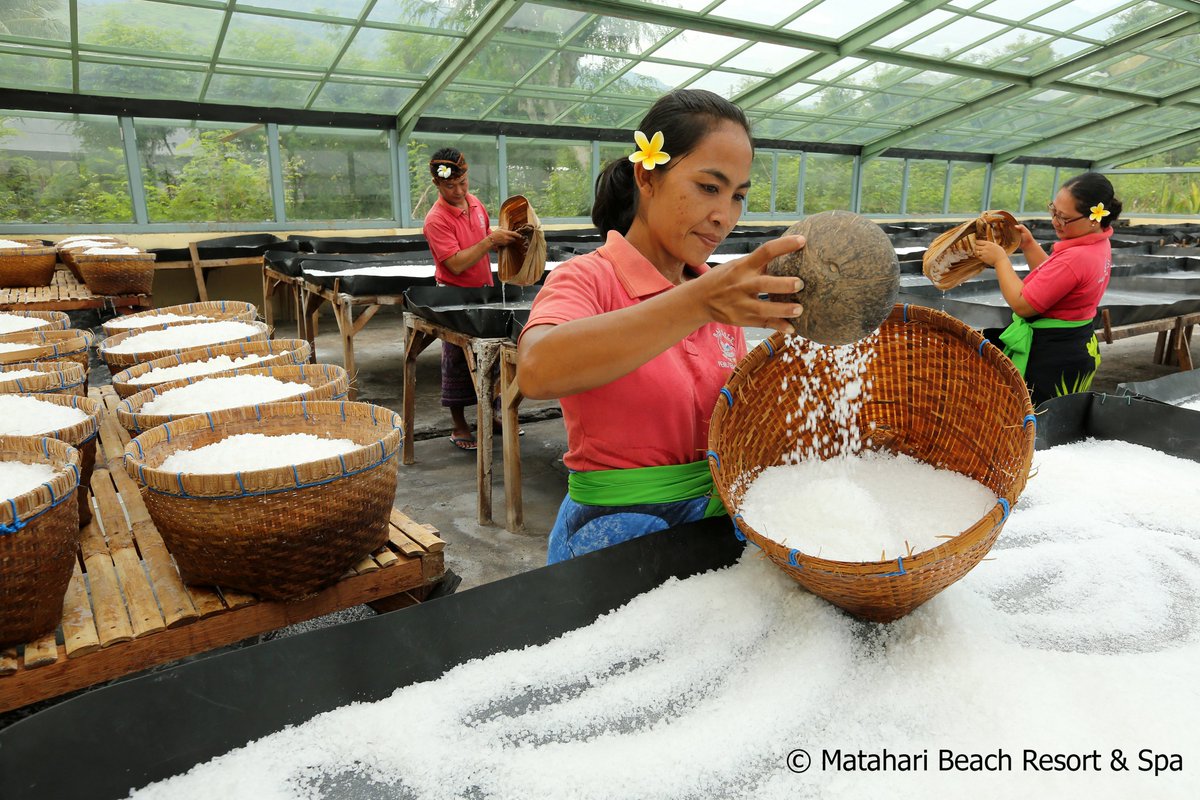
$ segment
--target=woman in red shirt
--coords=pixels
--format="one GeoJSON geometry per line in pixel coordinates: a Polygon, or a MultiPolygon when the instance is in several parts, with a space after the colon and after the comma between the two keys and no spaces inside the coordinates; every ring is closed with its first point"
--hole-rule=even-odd
{"type": "Polygon", "coordinates": [[[1111,226],[1119,217],[1122,206],[1109,180],[1099,173],[1084,173],[1065,182],[1050,205],[1052,223],[1059,240],[1048,257],[1024,226],[1019,226],[1022,249],[1031,270],[1022,282],[1002,248],[994,243],[980,241],[975,252],[980,259],[995,268],[1003,296],[1013,311],[1013,323],[1007,329],[992,329],[984,332],[993,343],[1001,346],[1024,377],[1035,406],[1053,397],[1088,390],[1101,361],[1093,321],[1111,275],[1111,226]]]}
{"type": "Polygon", "coordinates": [[[803,288],[798,278],[765,276],[768,261],[803,246],[803,237],[784,237],[767,243],[748,256],[709,271],[704,262],[738,221],[750,183],[753,149],[747,119],[740,109],[712,92],[681,89],[659,99],[641,122],[634,155],[608,163],[597,181],[592,219],[606,238],[605,246],[555,268],[535,300],[520,342],[518,380],[525,397],[561,400],[568,437],[569,490],[549,538],[548,561],[552,563],[674,525],[724,513],[705,459],[708,423],[720,389],[747,348],[739,326],[757,326],[792,332],[787,320],[802,313],[798,305],[759,299],[761,293],[790,294],[803,288]]]}

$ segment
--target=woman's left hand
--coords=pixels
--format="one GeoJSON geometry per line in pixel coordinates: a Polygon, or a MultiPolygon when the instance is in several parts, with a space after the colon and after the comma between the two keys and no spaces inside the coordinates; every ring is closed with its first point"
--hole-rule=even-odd
{"type": "Polygon", "coordinates": [[[987,241],[977,241],[975,247],[974,255],[986,264],[994,268],[1003,261],[1007,261],[1008,256],[1004,249],[999,245],[995,243],[987,241]]]}

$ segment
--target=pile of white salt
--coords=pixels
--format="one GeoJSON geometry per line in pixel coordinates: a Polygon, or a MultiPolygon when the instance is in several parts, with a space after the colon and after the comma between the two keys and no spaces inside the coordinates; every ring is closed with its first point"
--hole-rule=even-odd
{"type": "Polygon", "coordinates": [[[0,435],[29,436],[55,431],[74,425],[87,419],[87,414],[76,408],[60,405],[29,396],[0,394],[0,435]]]}
{"type": "Polygon", "coordinates": [[[38,463],[29,463],[17,461],[0,461],[0,503],[15,498],[38,487],[52,480],[56,474],[55,469],[51,465],[38,463]]]}
{"type": "Polygon", "coordinates": [[[233,341],[244,339],[259,332],[259,327],[242,322],[229,320],[207,323],[196,323],[135,334],[106,349],[111,353],[130,354],[181,349],[233,341]]]}
{"type": "Polygon", "coordinates": [[[289,382],[265,375],[239,375],[226,377],[213,377],[166,391],[146,403],[139,409],[139,413],[161,415],[172,415],[200,413],[276,401],[301,394],[314,388],[309,384],[302,382],[289,382]]]}
{"type": "Polygon", "coordinates": [[[106,325],[114,329],[130,329],[155,326],[170,323],[213,320],[211,317],[191,315],[178,315],[170,312],[166,313],[141,316],[132,316],[111,320],[106,325]]]}
{"type": "Polygon", "coordinates": [[[0,239],[0,249],[7,249],[24,248],[30,246],[24,243],[15,241],[14,240],[0,239]]]}
{"type": "Polygon", "coordinates": [[[9,371],[0,371],[0,384],[8,383],[48,374],[37,370],[27,369],[23,368],[9,371]]]}
{"type": "Polygon", "coordinates": [[[192,450],[180,450],[167,457],[159,467],[163,471],[193,474],[225,474],[297,465],[342,455],[360,447],[350,439],[332,439],[309,434],[268,435],[256,434],[238,434],[192,450]]]}
{"type": "Polygon", "coordinates": [[[10,333],[42,327],[46,326],[50,324],[48,320],[36,317],[27,317],[19,315],[0,313],[0,335],[10,333]]]}
{"type": "MultiPolygon", "coordinates": [[[[133,795],[141,799],[337,798],[558,797],[604,800],[643,798],[775,798],[1086,797],[1092,800],[1195,798],[1194,758],[1200,751],[1196,665],[1200,660],[1200,516],[1194,512],[1200,464],[1123,443],[1092,442],[1039,452],[1038,469],[987,560],[910,615],[887,626],[860,622],[804,590],[752,548],[732,567],[664,584],[589,625],[548,642],[463,663],[436,679],[405,686],[381,702],[352,704],[282,730],[133,795]],[[825,754],[882,753],[927,753],[927,769],[866,773],[824,766],[825,754]],[[1100,771],[1050,772],[1022,768],[1025,748],[1040,754],[1101,752],[1100,771]],[[1013,769],[997,773],[940,770],[939,749],[961,754],[1007,752],[1013,769]],[[1184,772],[1139,772],[1138,750],[1183,754],[1184,772]],[[814,761],[803,775],[787,769],[789,752],[804,748],[814,761]],[[1128,772],[1109,770],[1109,755],[1119,747],[1127,758],[1128,772]],[[414,757],[413,731],[420,731],[420,757],[414,757]]],[[[515,624],[501,610],[492,624],[515,624]]]]}
{"type": "Polygon", "coordinates": [[[18,343],[0,342],[0,352],[14,352],[35,349],[42,346],[34,343],[18,343]]]}
{"type": "Polygon", "coordinates": [[[222,355],[201,361],[187,362],[173,366],[155,368],[129,380],[129,384],[155,384],[184,378],[204,375],[227,370],[252,366],[268,358],[286,354],[291,351],[283,351],[272,355],[259,355],[251,354],[232,359],[227,355],[222,355]]]}

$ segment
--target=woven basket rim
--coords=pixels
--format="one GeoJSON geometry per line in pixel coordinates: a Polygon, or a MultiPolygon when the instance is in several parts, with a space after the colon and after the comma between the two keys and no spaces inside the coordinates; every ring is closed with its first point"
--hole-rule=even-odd
{"type": "Polygon", "coordinates": [[[7,364],[0,363],[0,374],[25,369],[40,372],[41,376],[16,379],[18,392],[23,394],[40,392],[50,389],[68,389],[85,384],[88,376],[82,365],[76,361],[22,362],[7,364]],[[57,378],[57,382],[51,381],[42,386],[36,385],[43,376],[57,378]],[[35,384],[26,388],[25,381],[35,384]]]}
{"type": "MultiPolygon", "coordinates": [[[[99,343],[98,350],[101,356],[113,355],[123,357],[137,357],[139,361],[152,360],[145,357],[145,353],[160,353],[155,358],[173,354],[188,349],[206,346],[214,346],[244,341],[253,336],[270,333],[266,323],[256,320],[247,321],[233,320],[256,327],[256,333],[225,342],[214,343],[213,345],[194,345],[190,347],[173,348],[165,351],[147,351],[111,353],[111,348],[133,335],[180,326],[163,325],[147,328],[141,328],[124,331],[109,336],[99,343]]],[[[201,320],[189,324],[205,324],[201,320]]],[[[230,320],[217,320],[217,322],[229,322],[230,320]]]]}
{"type": "MultiPolygon", "coordinates": [[[[309,346],[306,340],[299,339],[271,339],[256,341],[247,341],[216,345],[206,345],[172,353],[152,361],[144,361],[124,369],[112,375],[112,383],[129,385],[129,378],[138,377],[157,368],[204,361],[223,355],[241,354],[268,355],[276,356],[286,352],[290,354],[309,346]],[[280,343],[296,343],[289,347],[279,347],[280,353],[270,352],[280,343]],[[267,353],[248,352],[261,345],[266,347],[267,353]],[[211,352],[213,349],[238,348],[228,352],[211,352]]],[[[150,384],[133,384],[149,388],[150,384]]]]}
{"type": "Polygon", "coordinates": [[[309,487],[310,482],[351,476],[385,463],[399,452],[404,429],[400,415],[383,406],[344,400],[320,400],[260,404],[182,418],[148,430],[133,438],[124,448],[123,463],[129,476],[151,491],[174,496],[201,499],[247,496],[244,484],[256,485],[278,483],[282,491],[309,487]],[[346,422],[352,421],[385,431],[382,436],[345,454],[285,467],[199,475],[166,471],[146,465],[146,451],[166,445],[170,446],[169,455],[204,431],[215,431],[225,424],[255,420],[265,432],[274,422],[283,428],[289,422],[310,419],[317,416],[339,417],[346,422]],[[229,490],[215,494],[205,492],[204,480],[236,479],[229,490]],[[352,473],[347,472],[345,462],[359,460],[369,456],[372,460],[367,466],[352,473]],[[377,447],[381,451],[377,459],[373,452],[377,447]]]}
{"type": "Polygon", "coordinates": [[[126,261],[132,262],[137,261],[155,261],[157,256],[152,253],[140,252],[131,254],[125,253],[106,253],[98,254],[76,253],[72,255],[77,264],[81,265],[89,263],[126,261]]]}
{"type": "Polygon", "coordinates": [[[37,343],[50,343],[71,342],[79,338],[83,343],[83,350],[95,343],[95,337],[91,332],[82,329],[70,328],[63,330],[43,330],[39,328],[22,331],[18,331],[0,335],[0,342],[11,343],[23,343],[27,341],[26,337],[33,337],[37,339],[37,343]]]}
{"type": "Polygon", "coordinates": [[[12,526],[14,509],[18,518],[25,520],[73,496],[80,482],[81,454],[78,449],[61,440],[48,436],[32,436],[28,437],[0,435],[0,456],[7,462],[9,454],[16,457],[12,460],[48,464],[56,468],[55,475],[50,481],[5,501],[0,498],[0,525],[12,526]]]}
{"type": "Polygon", "coordinates": [[[88,417],[84,420],[62,428],[46,431],[35,435],[58,439],[76,446],[84,445],[99,432],[99,418],[104,409],[103,403],[98,400],[77,395],[42,393],[29,393],[22,395],[58,405],[70,406],[84,412],[88,417]]]}
{"type": "MultiPolygon", "coordinates": [[[[207,311],[226,317],[245,314],[252,311],[257,316],[258,310],[255,304],[244,301],[220,300],[222,301],[201,301],[150,309],[116,317],[107,321],[105,324],[128,319],[140,319],[169,314],[198,314],[207,311]]],[[[222,316],[214,316],[210,319],[221,320],[222,316]]]]}
{"type": "Polygon", "coordinates": [[[17,258],[31,256],[44,256],[57,253],[56,247],[50,246],[41,246],[28,245],[18,248],[0,248],[0,259],[17,258]]]}
{"type": "MultiPolygon", "coordinates": [[[[733,476],[731,481],[724,481],[720,463],[720,454],[712,449],[723,425],[725,415],[741,376],[752,372],[786,346],[784,334],[776,332],[749,353],[740,363],[722,389],[710,423],[708,460],[715,486],[739,532],[769,554],[802,569],[837,574],[855,574],[860,576],[889,577],[919,570],[984,539],[1006,521],[1023,487],[1023,481],[1016,481],[975,523],[932,548],[886,560],[849,561],[821,558],[784,545],[760,533],[745,521],[732,499],[729,486],[741,476],[733,476]]],[[[953,334],[998,369],[1009,373],[1008,378],[1024,387],[1024,381],[1010,361],[980,333],[951,315],[928,307],[898,303],[884,323],[919,323],[953,334]]],[[[1025,393],[1026,414],[1021,422],[1026,440],[1024,461],[1019,474],[1027,475],[1032,462],[1036,422],[1033,406],[1025,393]]]]}
{"type": "Polygon", "coordinates": [[[244,375],[259,375],[273,377],[287,383],[309,383],[304,379],[319,375],[325,379],[323,383],[315,385],[307,392],[285,399],[285,401],[307,399],[317,393],[332,391],[334,396],[330,399],[341,399],[349,389],[349,376],[345,369],[337,365],[319,364],[283,365],[264,367],[248,367],[225,371],[221,374],[208,374],[200,376],[190,376],[150,387],[121,400],[116,407],[117,418],[127,430],[144,431],[162,424],[192,416],[216,413],[212,412],[192,412],[174,415],[145,413],[138,410],[148,402],[171,390],[217,378],[237,377],[244,375]]]}
{"type": "MultiPolygon", "coordinates": [[[[8,315],[17,317],[32,318],[46,320],[50,325],[49,330],[65,330],[71,328],[69,315],[62,311],[54,310],[36,310],[14,309],[12,310],[0,310],[0,316],[8,315]]],[[[28,330],[41,330],[45,326],[28,330]]]]}

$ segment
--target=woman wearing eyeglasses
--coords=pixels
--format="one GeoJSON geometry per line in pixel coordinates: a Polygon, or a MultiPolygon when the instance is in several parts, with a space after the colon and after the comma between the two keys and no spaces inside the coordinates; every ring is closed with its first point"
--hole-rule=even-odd
{"type": "Polygon", "coordinates": [[[1085,173],[1065,181],[1049,208],[1053,226],[1059,239],[1049,257],[1024,226],[1018,226],[1021,233],[1020,247],[1031,269],[1023,281],[1017,274],[1002,247],[992,242],[978,242],[975,255],[995,269],[1001,292],[1013,312],[1013,322],[1005,329],[987,329],[983,333],[1009,356],[1024,378],[1035,406],[1052,397],[1088,390],[1101,360],[1093,325],[1097,308],[1110,280],[1112,223],[1119,218],[1122,206],[1109,180],[1099,173],[1085,173]]]}

